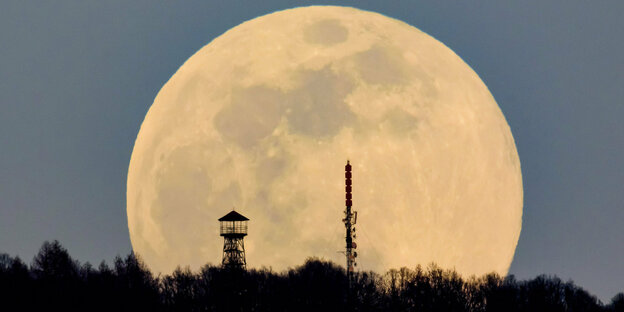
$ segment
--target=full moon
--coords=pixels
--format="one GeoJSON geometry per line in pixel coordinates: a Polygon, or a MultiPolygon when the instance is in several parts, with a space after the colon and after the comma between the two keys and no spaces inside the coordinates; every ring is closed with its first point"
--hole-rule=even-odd
{"type": "Polygon", "coordinates": [[[523,196],[520,162],[510,128],[491,93],[475,72],[448,47],[421,31],[401,21],[375,13],[345,7],[317,6],[279,11],[242,23],[210,42],[187,60],[161,89],[143,121],[130,160],[127,185],[127,214],[132,247],[154,272],[169,273],[178,266],[196,269],[207,263],[220,264],[223,244],[217,219],[235,208],[249,219],[249,234],[245,239],[247,266],[280,270],[300,265],[309,257],[319,257],[344,265],[344,208],[344,168],[347,158],[353,166],[353,209],[357,211],[357,270],[374,270],[382,274],[386,269],[434,264],[468,275],[492,272],[507,274],[521,232],[523,196]]]}

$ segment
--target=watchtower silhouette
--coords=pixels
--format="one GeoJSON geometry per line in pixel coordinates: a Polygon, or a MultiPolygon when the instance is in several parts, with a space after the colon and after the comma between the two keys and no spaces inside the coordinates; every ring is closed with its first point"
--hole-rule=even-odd
{"type": "Polygon", "coordinates": [[[243,237],[247,235],[247,222],[249,219],[233,210],[232,211],[219,219],[220,223],[220,236],[224,236],[224,244],[223,251],[222,266],[226,268],[231,268],[246,269],[246,261],[243,237]]]}

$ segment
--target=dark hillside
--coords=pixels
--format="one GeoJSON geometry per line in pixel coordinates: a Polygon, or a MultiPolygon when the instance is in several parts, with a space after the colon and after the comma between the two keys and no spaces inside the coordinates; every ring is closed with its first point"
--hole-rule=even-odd
{"type": "Polygon", "coordinates": [[[111,267],[104,263],[95,268],[88,263],[82,265],[72,258],[58,241],[45,242],[29,267],[21,259],[0,253],[0,311],[308,311],[503,311],[507,312],[520,311],[624,311],[624,292],[615,296],[609,304],[603,304],[594,296],[570,281],[564,282],[554,276],[542,275],[530,280],[518,281],[512,275],[505,278],[492,274],[466,280],[453,271],[445,270],[432,265],[426,268],[404,268],[389,271],[382,275],[374,272],[357,272],[349,295],[345,270],[331,262],[310,258],[302,265],[283,272],[274,272],[269,269],[229,270],[207,264],[198,272],[180,268],[168,276],[154,276],[135,254],[131,254],[123,258],[117,257],[111,267]]]}

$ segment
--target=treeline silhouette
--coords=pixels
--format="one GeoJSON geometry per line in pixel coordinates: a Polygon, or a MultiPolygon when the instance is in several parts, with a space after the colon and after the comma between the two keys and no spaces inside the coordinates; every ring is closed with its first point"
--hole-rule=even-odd
{"type": "Polygon", "coordinates": [[[356,272],[351,294],[348,290],[345,270],[332,262],[311,258],[302,265],[279,273],[269,269],[227,270],[218,266],[206,265],[197,272],[192,272],[188,269],[178,269],[169,275],[154,276],[136,255],[131,254],[123,258],[118,256],[110,267],[103,261],[96,269],[89,263],[81,264],[72,258],[64,247],[57,241],[44,243],[30,265],[25,264],[21,259],[0,253],[0,311],[341,311],[552,311],[624,311],[624,293],[619,293],[607,304],[603,304],[594,296],[571,282],[563,282],[558,277],[542,275],[530,280],[518,281],[512,276],[503,277],[493,274],[465,279],[453,271],[441,269],[433,264],[425,268],[391,270],[382,275],[372,272],[356,272]]]}

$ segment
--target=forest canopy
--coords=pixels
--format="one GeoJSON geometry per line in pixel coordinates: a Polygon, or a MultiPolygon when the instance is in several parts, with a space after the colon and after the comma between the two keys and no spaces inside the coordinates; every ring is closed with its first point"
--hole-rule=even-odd
{"type": "Polygon", "coordinates": [[[624,311],[624,293],[619,293],[607,305],[571,281],[564,282],[555,276],[541,275],[529,280],[519,281],[512,276],[502,277],[493,273],[478,277],[463,278],[457,272],[440,268],[434,264],[424,267],[392,269],[382,274],[371,272],[355,272],[350,289],[345,269],[332,262],[316,258],[309,258],[301,265],[282,272],[275,272],[268,268],[244,270],[233,270],[207,264],[195,273],[186,268],[179,268],[169,275],[154,276],[137,255],[131,253],[125,257],[116,257],[111,267],[103,261],[96,269],[89,263],[81,264],[70,256],[67,250],[57,241],[44,243],[29,265],[17,257],[0,253],[0,291],[1,311],[14,306],[21,311],[47,310],[84,311],[343,311],[595,311],[624,311]]]}

